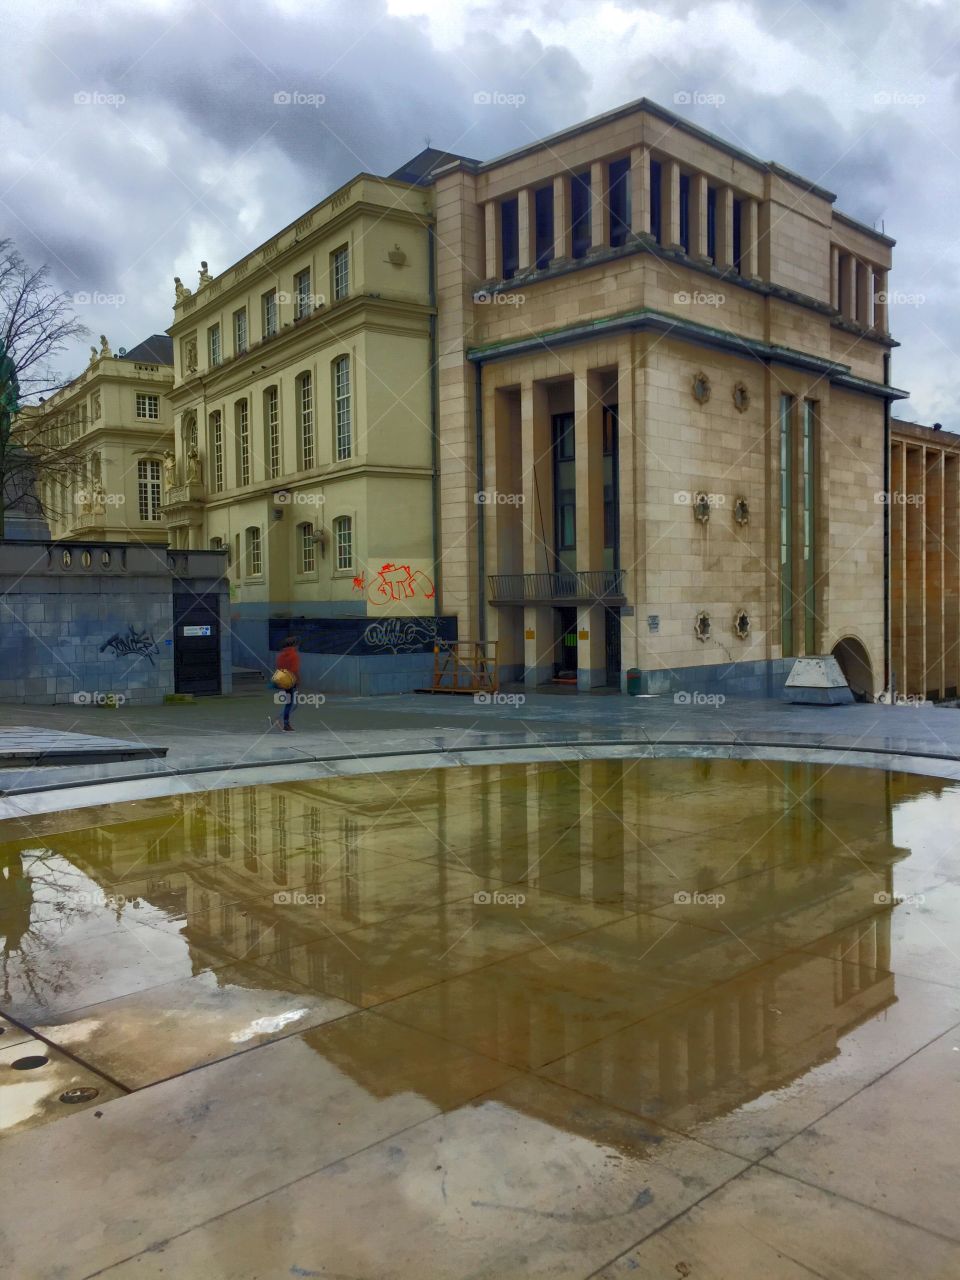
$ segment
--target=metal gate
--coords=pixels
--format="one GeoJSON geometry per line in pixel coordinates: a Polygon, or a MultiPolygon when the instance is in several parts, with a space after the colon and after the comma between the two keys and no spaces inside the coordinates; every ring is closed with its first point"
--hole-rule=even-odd
{"type": "Polygon", "coordinates": [[[176,693],[217,694],[221,691],[219,597],[215,594],[197,596],[190,593],[173,593],[174,631],[174,669],[175,689],[176,693]]]}

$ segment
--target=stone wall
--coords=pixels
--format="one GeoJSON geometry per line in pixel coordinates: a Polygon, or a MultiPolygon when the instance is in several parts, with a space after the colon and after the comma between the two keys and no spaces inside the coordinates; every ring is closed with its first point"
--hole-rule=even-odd
{"type": "MultiPolygon", "coordinates": [[[[0,701],[39,704],[103,705],[114,697],[120,705],[160,703],[174,688],[173,566],[165,548],[113,543],[0,542],[0,701]]],[[[209,585],[224,581],[207,566],[209,585]]],[[[229,661],[224,672],[224,692],[229,691],[229,661]]],[[[179,580],[183,581],[185,566],[180,566],[179,580]]],[[[215,557],[222,572],[222,557],[215,557]]]]}

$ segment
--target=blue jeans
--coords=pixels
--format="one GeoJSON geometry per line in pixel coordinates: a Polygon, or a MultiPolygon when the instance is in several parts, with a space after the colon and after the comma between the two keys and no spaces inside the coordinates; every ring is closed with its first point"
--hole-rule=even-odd
{"type": "Polygon", "coordinates": [[[298,685],[294,684],[289,690],[282,691],[284,694],[283,726],[288,726],[290,722],[290,717],[294,703],[298,685]]]}

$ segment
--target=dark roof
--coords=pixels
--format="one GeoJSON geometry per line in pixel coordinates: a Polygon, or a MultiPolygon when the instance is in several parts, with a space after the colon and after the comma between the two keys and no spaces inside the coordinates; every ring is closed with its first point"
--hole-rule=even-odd
{"type": "Polygon", "coordinates": [[[433,147],[427,147],[388,176],[392,179],[419,185],[429,185],[436,170],[448,164],[461,161],[473,166],[480,162],[456,153],[447,152],[433,147]]]}
{"type": "Polygon", "coordinates": [[[166,334],[154,334],[120,356],[120,359],[142,363],[153,363],[167,365],[173,365],[173,339],[166,334]]]}

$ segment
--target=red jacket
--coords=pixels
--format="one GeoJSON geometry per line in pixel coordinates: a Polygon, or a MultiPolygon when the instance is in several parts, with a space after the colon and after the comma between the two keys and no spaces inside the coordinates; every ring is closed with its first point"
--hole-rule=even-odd
{"type": "Polygon", "coordinates": [[[298,650],[292,646],[283,649],[279,652],[276,662],[277,668],[289,671],[294,675],[295,679],[299,682],[300,669],[300,660],[298,650]]]}

